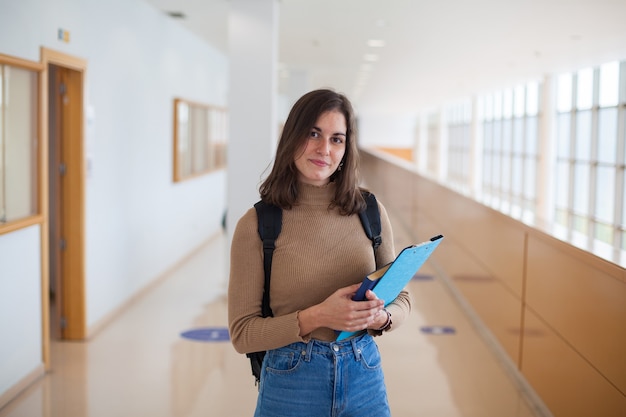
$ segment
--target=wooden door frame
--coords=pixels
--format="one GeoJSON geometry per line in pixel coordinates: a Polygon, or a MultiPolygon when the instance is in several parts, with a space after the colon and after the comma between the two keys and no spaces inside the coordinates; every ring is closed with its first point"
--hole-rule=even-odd
{"type": "Polygon", "coordinates": [[[43,47],[41,47],[40,54],[43,67],[41,83],[42,150],[41,197],[44,222],[41,229],[42,261],[42,293],[43,359],[46,369],[50,369],[49,288],[49,230],[50,224],[49,213],[48,132],[48,66],[51,64],[76,71],[79,76],[78,86],[70,89],[71,99],[78,102],[77,111],[68,127],[72,140],[72,146],[66,162],[68,172],[73,172],[68,190],[71,207],[71,214],[65,217],[64,233],[68,248],[72,255],[66,257],[66,272],[63,279],[63,301],[67,326],[64,332],[65,339],[81,340],[87,338],[86,313],[85,275],[85,186],[86,167],[84,151],[84,96],[87,61],[83,59],[43,47]]]}

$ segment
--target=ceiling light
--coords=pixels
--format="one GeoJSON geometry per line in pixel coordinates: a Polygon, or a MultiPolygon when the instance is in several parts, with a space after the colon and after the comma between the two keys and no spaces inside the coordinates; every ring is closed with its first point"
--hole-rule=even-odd
{"type": "Polygon", "coordinates": [[[364,56],[364,60],[368,62],[374,62],[378,61],[379,57],[377,54],[365,54],[364,56]]]}
{"type": "Polygon", "coordinates": [[[185,17],[186,17],[184,13],[180,11],[166,11],[165,13],[169,15],[170,17],[178,19],[185,19],[185,17]]]}
{"type": "Polygon", "coordinates": [[[372,47],[384,47],[385,45],[385,41],[383,40],[372,39],[367,41],[367,46],[372,47]]]}

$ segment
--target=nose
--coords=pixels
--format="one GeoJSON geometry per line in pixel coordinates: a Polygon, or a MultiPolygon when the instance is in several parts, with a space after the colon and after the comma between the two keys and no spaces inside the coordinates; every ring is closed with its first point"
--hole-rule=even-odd
{"type": "Polygon", "coordinates": [[[318,147],[317,152],[322,155],[328,155],[329,153],[330,146],[327,140],[321,140],[319,143],[318,147]]]}

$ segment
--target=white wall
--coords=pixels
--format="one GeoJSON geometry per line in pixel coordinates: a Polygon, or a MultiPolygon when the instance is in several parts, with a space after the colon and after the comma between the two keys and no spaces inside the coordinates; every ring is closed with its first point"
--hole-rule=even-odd
{"type": "MultiPolygon", "coordinates": [[[[86,183],[86,271],[87,325],[92,327],[197,247],[219,231],[225,207],[226,174],[221,171],[181,183],[172,183],[172,134],[173,98],[179,97],[214,105],[227,106],[228,66],[227,58],[191,34],[164,14],[140,0],[0,0],[0,53],[38,62],[42,46],[87,60],[85,105],[86,115],[86,156],[90,167],[86,183]],[[56,39],[59,27],[70,32],[69,44],[56,39]]],[[[40,243],[37,226],[0,236],[0,370],[0,396],[41,363],[40,243]],[[23,360],[13,360],[15,351],[29,357],[23,360]]]]}
{"type": "Polygon", "coordinates": [[[41,269],[39,244],[40,234],[40,226],[32,226],[7,235],[0,235],[0,395],[38,367],[41,363],[42,350],[41,305],[41,296],[40,273],[41,269]]]}
{"type": "Polygon", "coordinates": [[[376,146],[395,148],[413,148],[416,138],[416,128],[418,124],[418,115],[414,114],[366,114],[358,114],[358,124],[359,142],[360,146],[366,148],[376,146]]]}

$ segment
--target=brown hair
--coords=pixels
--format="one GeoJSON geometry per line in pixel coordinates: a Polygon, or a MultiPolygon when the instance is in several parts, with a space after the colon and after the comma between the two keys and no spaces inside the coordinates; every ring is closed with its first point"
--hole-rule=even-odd
{"type": "Polygon", "coordinates": [[[262,200],[285,209],[291,209],[298,201],[298,173],[295,163],[296,153],[301,151],[308,138],[310,132],[321,114],[330,111],[339,111],[345,116],[347,129],[346,136],[346,147],[341,169],[336,171],[331,176],[329,180],[337,185],[335,195],[331,203],[331,207],[339,207],[341,213],[346,215],[357,213],[366,206],[359,187],[359,156],[356,141],[357,133],[354,112],[350,101],[343,95],[328,89],[321,89],[309,92],[300,98],[293,106],[285,123],[278,145],[273,167],[268,177],[264,180],[259,189],[262,200]]]}

